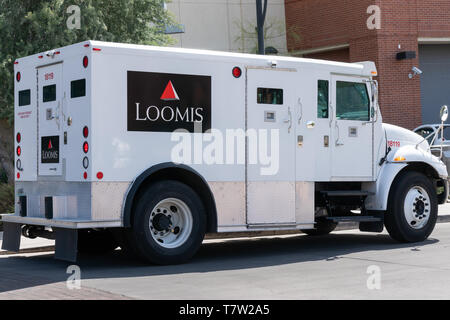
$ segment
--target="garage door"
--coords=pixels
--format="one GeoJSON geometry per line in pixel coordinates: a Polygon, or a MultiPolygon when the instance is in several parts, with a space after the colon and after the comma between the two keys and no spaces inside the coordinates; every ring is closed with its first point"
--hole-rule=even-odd
{"type": "Polygon", "coordinates": [[[439,123],[439,111],[441,106],[445,104],[450,106],[450,45],[444,44],[446,45],[423,45],[419,46],[420,69],[424,72],[421,76],[421,91],[422,113],[422,120],[424,124],[435,123],[439,123]]]}

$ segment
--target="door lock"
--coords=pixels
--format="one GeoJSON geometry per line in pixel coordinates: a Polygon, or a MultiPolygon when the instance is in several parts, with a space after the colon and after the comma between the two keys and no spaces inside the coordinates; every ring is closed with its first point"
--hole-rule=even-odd
{"type": "Polygon", "coordinates": [[[47,108],[49,109],[46,109],[46,120],[51,120],[55,118],[53,115],[53,112],[51,108],[47,108]]]}

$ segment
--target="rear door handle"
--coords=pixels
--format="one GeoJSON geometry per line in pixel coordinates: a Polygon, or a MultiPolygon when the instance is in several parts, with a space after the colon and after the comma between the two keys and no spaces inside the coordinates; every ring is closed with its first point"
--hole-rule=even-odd
{"type": "Polygon", "coordinates": [[[290,110],[290,107],[288,107],[288,119],[287,117],[284,121],[284,123],[289,123],[288,132],[289,134],[292,127],[292,114],[290,110]]]}

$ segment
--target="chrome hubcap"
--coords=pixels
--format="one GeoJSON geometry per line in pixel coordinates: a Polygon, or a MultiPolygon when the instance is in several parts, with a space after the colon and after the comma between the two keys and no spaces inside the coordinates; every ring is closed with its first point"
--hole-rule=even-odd
{"type": "Polygon", "coordinates": [[[429,219],[430,215],[431,205],[430,198],[428,194],[425,189],[419,186],[413,186],[409,191],[406,196],[404,204],[404,212],[406,220],[410,227],[414,229],[420,229],[424,227],[427,223],[429,219]]]}
{"type": "Polygon", "coordinates": [[[193,221],[192,214],[188,206],[181,200],[174,198],[168,198],[159,202],[152,210],[150,216],[149,226],[152,237],[161,247],[168,248],[176,248],[184,244],[188,238],[192,230],[193,221]]]}

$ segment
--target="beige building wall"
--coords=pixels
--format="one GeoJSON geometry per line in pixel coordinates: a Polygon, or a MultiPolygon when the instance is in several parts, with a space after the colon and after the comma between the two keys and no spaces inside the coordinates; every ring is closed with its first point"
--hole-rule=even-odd
{"type": "MultiPolygon", "coordinates": [[[[174,16],[178,23],[184,25],[185,33],[173,35],[176,42],[175,46],[187,48],[207,49],[225,51],[255,53],[257,48],[256,27],[256,7],[255,0],[171,0],[166,3],[168,9],[174,16]]],[[[269,0],[265,25],[266,31],[265,47],[271,46],[276,48],[280,54],[287,54],[284,0],[269,0]]]]}

